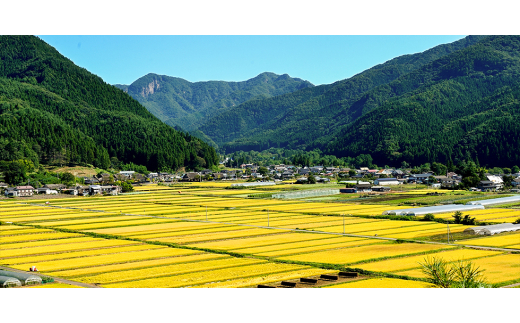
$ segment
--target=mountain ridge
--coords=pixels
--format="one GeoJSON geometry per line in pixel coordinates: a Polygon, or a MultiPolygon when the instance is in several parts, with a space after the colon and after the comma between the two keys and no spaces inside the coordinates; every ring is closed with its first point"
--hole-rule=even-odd
{"type": "Polygon", "coordinates": [[[272,147],[286,147],[292,149],[300,148],[305,149],[308,143],[312,142],[320,137],[333,135],[337,127],[350,122],[372,109],[378,107],[379,102],[367,100],[369,109],[362,111],[356,105],[366,92],[388,83],[434,60],[471,45],[486,37],[484,36],[469,36],[453,43],[440,45],[420,53],[399,56],[384,63],[377,65],[350,78],[325,85],[316,86],[311,90],[305,89],[257,102],[248,102],[210,118],[198,129],[227,151],[246,150],[260,150],[272,147]],[[336,117],[341,119],[336,122],[336,117]]]}
{"type": "Polygon", "coordinates": [[[190,82],[182,78],[149,73],[128,85],[115,84],[115,86],[125,91],[144,106],[153,114],[167,124],[179,127],[188,131],[194,130],[204,119],[242,103],[252,100],[257,100],[279,95],[308,87],[314,87],[313,83],[297,78],[293,78],[286,74],[279,75],[271,72],[264,72],[248,80],[236,82],[218,81],[210,81],[190,82]]]}
{"type": "Polygon", "coordinates": [[[218,156],[213,148],[190,135],[177,131],[161,122],[144,107],[124,92],[104,82],[101,78],[76,65],[51,46],[35,36],[0,36],[0,110],[3,137],[0,146],[0,155],[2,160],[14,160],[30,158],[34,164],[60,162],[86,164],[92,164],[106,169],[113,162],[134,163],[147,166],[150,170],[207,167],[218,164],[218,156]],[[47,120],[49,125],[55,125],[56,132],[48,133],[44,128],[46,122],[39,122],[38,117],[47,120]],[[17,131],[15,125],[19,125],[24,115],[29,124],[24,124],[24,132],[17,131]],[[46,133],[43,137],[37,134],[46,133]]]}

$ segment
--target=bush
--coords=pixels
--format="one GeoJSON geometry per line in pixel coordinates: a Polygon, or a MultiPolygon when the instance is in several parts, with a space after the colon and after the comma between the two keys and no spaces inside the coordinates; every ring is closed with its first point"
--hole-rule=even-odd
{"type": "Polygon", "coordinates": [[[422,271],[430,282],[435,285],[442,288],[469,288],[488,287],[488,286],[482,274],[484,270],[482,270],[474,265],[472,262],[460,260],[453,263],[449,263],[441,258],[432,258],[426,257],[423,263],[419,263],[422,267],[422,271]]]}
{"type": "Polygon", "coordinates": [[[462,212],[458,211],[452,216],[454,219],[454,223],[456,224],[471,225],[475,225],[476,223],[476,218],[474,217],[472,218],[468,215],[463,216],[462,212]]]}
{"type": "Polygon", "coordinates": [[[433,214],[429,213],[427,214],[423,217],[423,221],[435,221],[435,216],[433,214]]]}
{"type": "Polygon", "coordinates": [[[520,224],[520,218],[519,218],[512,223],[514,224],[520,224]]]}

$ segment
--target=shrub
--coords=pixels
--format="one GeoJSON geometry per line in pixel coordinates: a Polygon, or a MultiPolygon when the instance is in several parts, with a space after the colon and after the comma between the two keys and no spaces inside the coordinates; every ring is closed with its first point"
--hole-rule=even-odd
{"type": "Polygon", "coordinates": [[[433,214],[429,213],[427,214],[423,217],[424,222],[425,221],[435,221],[435,216],[433,214]]]}
{"type": "Polygon", "coordinates": [[[430,282],[435,285],[442,288],[469,288],[488,287],[488,286],[482,274],[484,270],[482,270],[471,262],[460,260],[450,264],[442,258],[429,257],[425,258],[423,263],[419,263],[422,267],[422,271],[430,282]]]}
{"type": "Polygon", "coordinates": [[[454,223],[456,224],[471,225],[475,225],[476,223],[476,219],[474,216],[473,218],[468,215],[463,216],[462,212],[458,211],[457,210],[453,216],[452,216],[454,219],[454,223]]]}

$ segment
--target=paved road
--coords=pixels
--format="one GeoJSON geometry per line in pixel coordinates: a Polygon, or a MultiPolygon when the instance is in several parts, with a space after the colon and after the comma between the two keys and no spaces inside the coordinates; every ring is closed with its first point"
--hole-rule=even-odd
{"type": "Polygon", "coordinates": [[[0,266],[0,269],[2,269],[10,271],[23,273],[35,275],[40,276],[45,276],[53,278],[55,282],[58,282],[77,286],[87,288],[102,288],[102,287],[90,284],[82,283],[74,281],[56,277],[51,276],[44,274],[43,274],[36,272],[26,271],[10,268],[8,267],[0,266]]]}

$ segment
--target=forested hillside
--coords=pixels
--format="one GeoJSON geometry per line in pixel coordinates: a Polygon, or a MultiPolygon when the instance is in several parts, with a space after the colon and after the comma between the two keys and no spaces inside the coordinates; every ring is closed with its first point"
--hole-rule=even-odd
{"type": "Polygon", "coordinates": [[[520,36],[490,36],[479,43],[435,61],[387,85],[385,89],[394,93],[394,98],[384,101],[378,109],[365,115],[341,131],[338,138],[329,143],[315,141],[314,146],[326,147],[325,151],[340,156],[351,156],[369,152],[379,163],[387,163],[403,161],[418,163],[436,161],[445,162],[449,160],[477,160],[484,165],[509,166],[520,162],[520,68],[520,36]]]}
{"type": "MultiPolygon", "coordinates": [[[[387,84],[417,69],[438,59],[474,44],[484,37],[478,36],[470,36],[450,44],[440,45],[421,53],[401,56],[367,70],[348,79],[331,84],[298,91],[263,100],[250,101],[222,112],[209,120],[198,129],[219,144],[223,146],[227,152],[239,150],[262,150],[271,147],[286,147],[292,149],[306,149],[314,141],[321,138],[329,139],[342,127],[381,105],[387,99],[397,94],[384,89],[373,96],[366,96],[370,91],[387,84]]],[[[345,64],[356,64],[346,60],[345,64]]],[[[418,82],[415,87],[421,86],[418,82]]]]}
{"type": "Polygon", "coordinates": [[[62,163],[91,164],[104,168],[109,166],[111,157],[125,163],[131,162],[147,166],[149,170],[174,169],[184,166],[189,168],[214,166],[219,159],[212,147],[189,135],[175,130],[160,121],[126,93],[106,83],[100,78],[77,66],[39,38],[32,36],[0,36],[0,140],[0,161],[30,160],[35,166],[39,163],[62,163]]]}
{"type": "Polygon", "coordinates": [[[211,81],[194,83],[178,78],[150,73],[138,79],[130,85],[114,85],[125,91],[147,108],[154,115],[167,124],[190,131],[195,129],[206,119],[218,113],[250,100],[258,100],[296,91],[305,88],[313,87],[312,83],[296,78],[291,78],[288,74],[280,75],[266,72],[246,81],[240,82],[211,81]]]}

